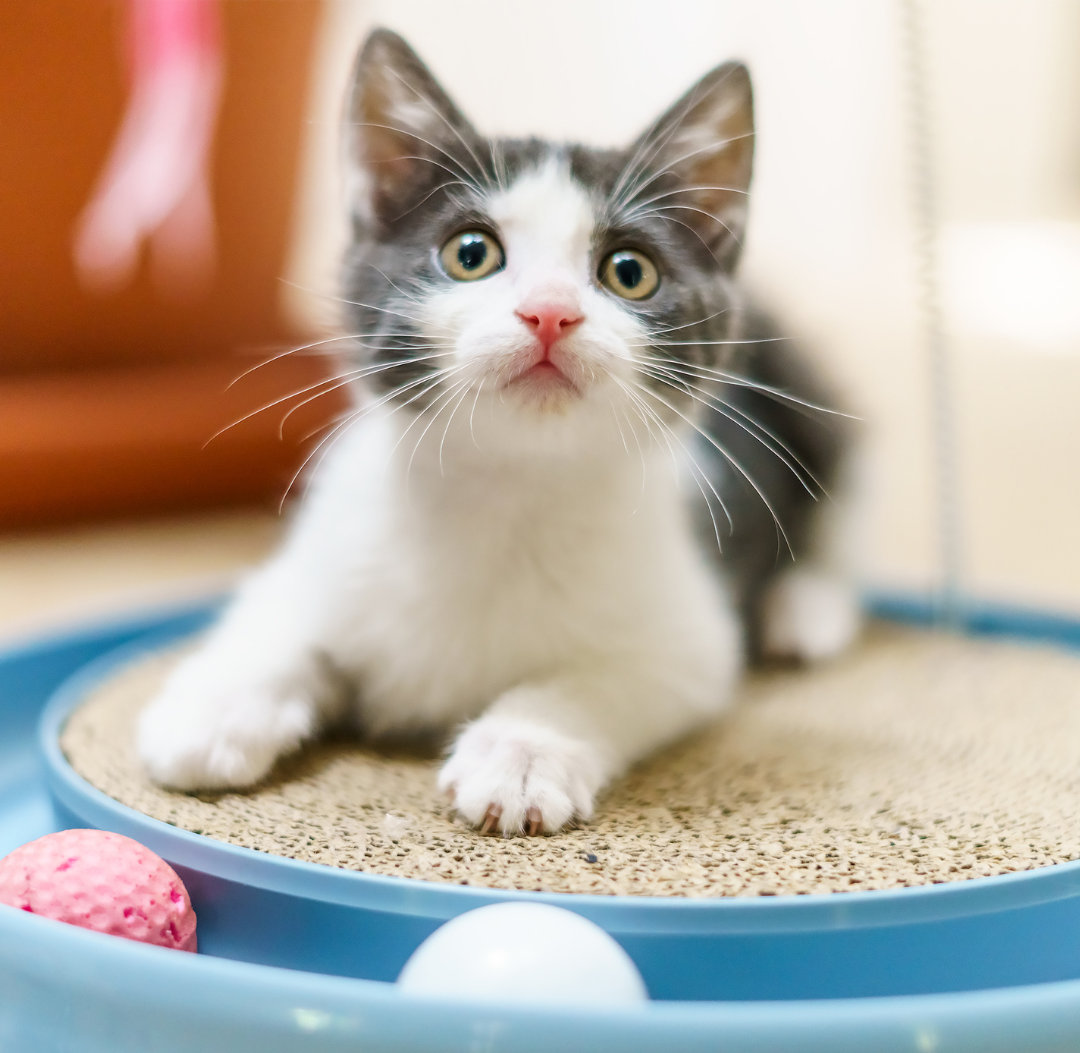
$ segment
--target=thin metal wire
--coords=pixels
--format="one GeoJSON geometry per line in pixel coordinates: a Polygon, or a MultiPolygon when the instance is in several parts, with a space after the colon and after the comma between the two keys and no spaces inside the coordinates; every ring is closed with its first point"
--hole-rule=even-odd
{"type": "Polygon", "coordinates": [[[945,329],[939,288],[938,242],[938,201],[924,15],[924,0],[898,0],[901,29],[909,138],[910,174],[914,220],[916,277],[923,345],[928,367],[932,449],[934,458],[939,578],[935,603],[938,625],[951,629],[960,629],[964,621],[963,582],[964,569],[959,456],[957,443],[955,397],[951,352],[945,329]]]}

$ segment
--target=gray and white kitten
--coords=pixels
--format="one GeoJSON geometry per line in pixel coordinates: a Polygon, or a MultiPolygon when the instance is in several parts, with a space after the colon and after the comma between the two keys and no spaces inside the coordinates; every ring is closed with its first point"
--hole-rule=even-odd
{"type": "Polygon", "coordinates": [[[245,583],[202,648],[179,667],[141,716],[137,748],[155,780],[180,789],[243,787],[261,780],[280,757],[331,724],[349,721],[371,735],[457,727],[439,782],[467,822],[506,834],[550,832],[591,815],[597,791],[629,765],[722,711],[747,656],[771,652],[811,658],[838,652],[854,635],[858,618],[850,589],[812,569],[814,501],[835,476],[842,445],[837,419],[814,408],[820,396],[790,349],[743,307],[733,277],[745,224],[754,132],[749,75],[733,62],[711,71],[625,151],[482,138],[399,36],[379,29],[366,42],[355,68],[347,120],[353,240],[345,267],[345,300],[356,343],[349,374],[356,408],[340,423],[283,549],[245,583]]]}

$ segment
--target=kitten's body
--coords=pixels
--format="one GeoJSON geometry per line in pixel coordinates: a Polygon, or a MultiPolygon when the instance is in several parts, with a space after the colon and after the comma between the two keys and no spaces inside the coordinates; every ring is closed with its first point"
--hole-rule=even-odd
{"type": "MultiPolygon", "coordinates": [[[[243,589],[202,651],[181,667],[141,720],[139,749],[156,779],[181,788],[246,785],[261,778],[277,758],[330,722],[350,718],[370,733],[452,727],[469,719],[439,777],[468,821],[508,832],[550,830],[590,814],[597,789],[634,761],[725,706],[746,652],[770,641],[769,621],[787,625],[787,651],[800,651],[799,626],[774,579],[791,561],[771,518],[782,513],[796,554],[808,550],[811,491],[834,473],[839,447],[819,425],[801,424],[807,385],[792,393],[787,353],[733,342],[740,310],[730,278],[749,176],[749,90],[742,67],[722,67],[699,100],[689,95],[627,154],[480,140],[400,40],[379,32],[360,61],[352,111],[357,130],[356,238],[345,283],[367,391],[318,472],[288,543],[243,589]],[[452,282],[438,250],[474,227],[505,255],[501,269],[452,282]],[[625,245],[652,255],[661,283],[647,300],[602,275],[625,245]],[[685,223],[653,199],[689,193],[714,224],[685,223]],[[678,169],[696,152],[713,161],[709,187],[678,169]],[[725,574],[709,552],[726,533],[735,562],[725,574]],[[712,400],[703,428],[695,395],[712,400]],[[721,504],[740,517],[730,531],[721,504]],[[737,367],[738,385],[721,382],[737,367]]],[[[848,597],[811,583],[799,602],[832,602],[839,629],[801,650],[835,651],[853,631],[848,597]]]]}

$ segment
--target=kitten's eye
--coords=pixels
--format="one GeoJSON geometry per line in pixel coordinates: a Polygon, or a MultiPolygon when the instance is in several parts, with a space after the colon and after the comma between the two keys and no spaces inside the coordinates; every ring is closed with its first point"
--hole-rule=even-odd
{"type": "Polygon", "coordinates": [[[641,300],[653,294],[659,285],[659,274],[653,262],[644,254],[635,250],[625,249],[614,252],[606,258],[600,269],[600,280],[603,285],[620,297],[633,300],[641,300]]]}
{"type": "Polygon", "coordinates": [[[458,281],[474,281],[488,276],[503,267],[505,260],[502,247],[492,235],[478,231],[468,231],[453,236],[440,250],[440,261],[447,275],[458,281]]]}

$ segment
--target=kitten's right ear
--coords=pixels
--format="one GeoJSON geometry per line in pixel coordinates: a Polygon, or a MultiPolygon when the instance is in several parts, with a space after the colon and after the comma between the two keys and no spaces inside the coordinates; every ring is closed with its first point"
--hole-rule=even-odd
{"type": "Polygon", "coordinates": [[[356,60],[346,114],[345,138],[350,172],[350,205],[359,220],[379,226],[391,224],[425,197],[439,182],[476,180],[479,136],[438,84],[418,56],[398,34],[384,28],[372,31],[356,60]]]}

